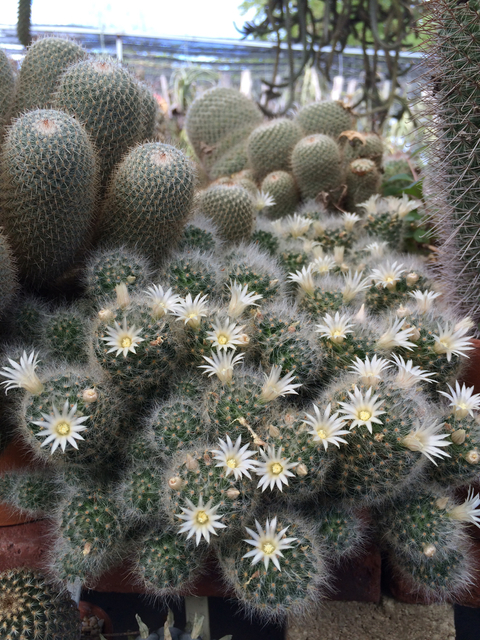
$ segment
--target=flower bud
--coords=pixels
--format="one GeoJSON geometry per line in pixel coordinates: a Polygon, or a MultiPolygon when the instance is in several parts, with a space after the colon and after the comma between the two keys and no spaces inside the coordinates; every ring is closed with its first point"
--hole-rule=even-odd
{"type": "Polygon", "coordinates": [[[465,440],[466,435],[466,431],[463,429],[459,429],[452,433],[451,438],[452,442],[453,442],[458,445],[463,444],[465,440]]]}
{"type": "Polygon", "coordinates": [[[173,477],[168,480],[168,484],[171,489],[175,490],[179,490],[182,488],[183,484],[183,480],[179,477],[173,477]]]}
{"type": "Polygon", "coordinates": [[[412,272],[408,274],[407,273],[406,280],[407,286],[411,286],[415,284],[419,279],[418,273],[412,272]]]}
{"type": "Polygon", "coordinates": [[[83,401],[89,404],[94,402],[98,400],[98,393],[95,388],[90,388],[83,391],[82,396],[83,401]]]}

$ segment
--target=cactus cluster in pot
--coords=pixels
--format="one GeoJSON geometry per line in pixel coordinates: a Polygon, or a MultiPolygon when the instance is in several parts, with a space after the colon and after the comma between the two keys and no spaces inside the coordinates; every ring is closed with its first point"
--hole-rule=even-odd
{"type": "Polygon", "coordinates": [[[479,394],[459,382],[472,349],[472,320],[450,311],[441,287],[424,257],[402,253],[406,215],[422,203],[378,195],[382,140],[356,132],[350,110],[338,101],[313,104],[291,119],[264,122],[255,104],[234,90],[214,89],[195,100],[187,117],[187,134],[212,183],[197,191],[195,165],[179,149],[144,136],[151,102],[130,71],[112,60],[82,55],[63,61],[56,39],[35,42],[24,63],[41,47],[54,49],[58,73],[48,98],[30,97],[34,108],[19,115],[6,128],[0,155],[1,284],[3,297],[2,408],[17,439],[41,464],[39,468],[5,473],[0,479],[0,498],[23,511],[49,518],[54,536],[47,567],[55,580],[95,586],[104,571],[129,557],[136,582],[156,596],[186,594],[213,556],[222,576],[246,609],[266,618],[297,616],[331,591],[333,571],[342,559],[362,552],[368,540],[377,539],[400,574],[418,591],[438,599],[456,597],[473,577],[468,525],[480,521],[480,498],[471,491],[462,503],[453,490],[477,480],[480,457],[479,394]]]}

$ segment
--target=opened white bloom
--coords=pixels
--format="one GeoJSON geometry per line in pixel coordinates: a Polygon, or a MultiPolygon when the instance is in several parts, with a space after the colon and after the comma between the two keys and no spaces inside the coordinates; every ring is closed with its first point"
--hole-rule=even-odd
{"type": "Polygon", "coordinates": [[[345,421],[344,418],[340,417],[338,411],[331,416],[331,404],[328,404],[322,416],[317,406],[313,403],[315,415],[307,414],[305,422],[311,429],[308,433],[313,436],[314,441],[321,442],[326,451],[330,442],[340,448],[340,443],[346,443],[348,442],[339,436],[349,434],[349,430],[342,430],[345,421]]]}
{"type": "Polygon", "coordinates": [[[312,221],[308,218],[295,214],[292,216],[288,216],[282,219],[281,222],[282,233],[285,235],[289,235],[295,238],[297,238],[306,234],[310,228],[312,221]]]}
{"type": "Polygon", "coordinates": [[[419,366],[414,366],[412,360],[405,361],[402,356],[398,356],[397,354],[393,354],[392,356],[394,364],[398,367],[398,372],[394,382],[396,386],[403,389],[408,389],[420,382],[426,382],[431,383],[436,381],[429,378],[437,374],[428,372],[426,370],[422,370],[419,366]]]}
{"type": "Polygon", "coordinates": [[[182,298],[173,314],[178,315],[177,320],[184,320],[185,324],[195,329],[200,325],[201,317],[206,316],[207,314],[207,303],[205,302],[208,297],[207,293],[204,295],[198,294],[193,301],[191,294],[188,293],[184,301],[182,298]]]}
{"type": "Polygon", "coordinates": [[[273,365],[269,375],[265,374],[265,381],[261,391],[261,399],[265,402],[269,402],[274,400],[278,397],[298,393],[295,389],[303,385],[299,384],[292,384],[292,382],[296,376],[291,374],[287,374],[282,378],[280,378],[282,369],[281,365],[273,365]]]}
{"type": "Polygon", "coordinates": [[[70,410],[68,399],[64,404],[62,412],[59,412],[55,405],[52,405],[53,415],[46,414],[42,413],[43,421],[33,421],[34,424],[43,428],[44,430],[37,433],[37,436],[46,438],[42,443],[42,447],[52,442],[51,453],[52,455],[59,445],[64,453],[67,443],[71,444],[75,449],[79,449],[76,441],[85,439],[78,433],[88,428],[82,424],[91,417],[85,416],[78,417],[75,415],[77,410],[77,403],[70,410]]]}
{"type": "Polygon", "coordinates": [[[151,285],[146,291],[147,296],[150,298],[149,302],[152,307],[152,315],[156,318],[160,318],[169,313],[173,314],[178,310],[178,306],[182,299],[179,295],[172,292],[172,287],[165,291],[161,285],[151,285]]]}
{"type": "Polygon", "coordinates": [[[205,506],[203,503],[203,496],[200,495],[197,507],[188,498],[186,501],[188,508],[182,507],[183,514],[176,516],[185,521],[180,527],[179,533],[187,533],[187,541],[195,534],[196,540],[197,547],[203,537],[209,544],[210,540],[210,533],[218,535],[215,529],[224,528],[227,526],[218,521],[223,517],[217,514],[220,505],[212,506],[212,500],[210,499],[205,506]]]}
{"type": "Polygon", "coordinates": [[[107,353],[115,352],[117,357],[121,352],[125,358],[129,352],[136,353],[135,350],[139,343],[145,340],[140,335],[143,329],[138,329],[133,325],[129,328],[127,324],[127,320],[124,316],[121,327],[116,320],[114,323],[114,327],[106,327],[106,332],[108,336],[102,338],[110,348],[107,353]]]}
{"type": "Polygon", "coordinates": [[[450,457],[450,455],[442,449],[451,445],[452,441],[445,441],[450,436],[446,434],[437,435],[443,423],[433,423],[428,427],[419,425],[421,424],[417,420],[416,428],[412,431],[403,439],[402,444],[412,451],[417,451],[426,456],[432,462],[436,465],[434,458],[450,457]]]}
{"type": "Polygon", "coordinates": [[[289,527],[285,528],[276,534],[277,521],[276,517],[269,521],[267,518],[264,532],[258,521],[255,521],[257,532],[246,527],[246,530],[252,539],[246,539],[243,541],[255,547],[241,558],[253,557],[252,564],[253,566],[262,560],[266,569],[268,569],[270,560],[280,572],[281,570],[278,558],[283,556],[282,551],[288,549],[293,548],[292,543],[298,540],[295,538],[288,538],[284,537],[289,527]]]}
{"type": "Polygon", "coordinates": [[[343,219],[344,225],[346,230],[349,231],[353,230],[354,227],[357,222],[361,220],[360,216],[354,213],[352,213],[344,212],[342,217],[343,219]]]}
{"type": "Polygon", "coordinates": [[[394,196],[388,196],[383,199],[382,205],[383,207],[383,212],[387,212],[391,214],[397,213],[401,202],[401,199],[394,196]]]}
{"type": "Polygon", "coordinates": [[[452,508],[447,511],[449,517],[463,522],[475,524],[478,527],[480,527],[480,509],[478,508],[480,505],[480,496],[474,494],[474,489],[470,486],[465,502],[452,508]]]}
{"type": "Polygon", "coordinates": [[[115,290],[117,301],[117,306],[121,308],[125,308],[129,305],[131,301],[130,297],[126,283],[121,283],[115,286],[115,290]]]}
{"type": "Polygon", "coordinates": [[[357,205],[362,208],[366,215],[374,215],[383,211],[383,202],[379,194],[375,194],[368,199],[364,202],[357,205]]]}
{"type": "Polygon", "coordinates": [[[242,286],[235,281],[226,286],[230,290],[231,296],[227,312],[230,317],[235,318],[242,314],[245,309],[249,306],[257,306],[256,301],[261,299],[263,296],[254,292],[250,293],[249,294],[247,285],[242,286]]]}
{"type": "Polygon", "coordinates": [[[382,372],[390,367],[389,361],[383,358],[377,358],[376,353],[371,360],[367,357],[363,361],[357,356],[354,364],[350,366],[350,370],[359,376],[361,382],[367,385],[375,386],[381,378],[382,372]]]}
{"type": "Polygon", "coordinates": [[[334,247],[334,251],[333,256],[335,261],[337,265],[342,265],[344,260],[345,247],[338,245],[334,247]]]}
{"type": "Polygon", "coordinates": [[[410,200],[406,194],[402,194],[402,198],[397,198],[396,212],[401,219],[405,217],[409,213],[419,207],[421,203],[417,200],[410,200]]]}
{"type": "Polygon", "coordinates": [[[324,256],[316,258],[309,266],[313,272],[321,275],[325,275],[334,268],[335,268],[336,264],[332,257],[327,255],[328,256],[324,256]]]}
{"type": "Polygon", "coordinates": [[[442,295],[440,292],[435,292],[428,290],[423,292],[418,289],[409,293],[409,295],[416,300],[417,306],[418,311],[422,313],[428,312],[431,308],[434,300],[438,297],[442,295]]]}
{"type": "Polygon", "coordinates": [[[439,324],[438,327],[439,334],[434,336],[435,340],[434,351],[439,354],[446,354],[449,363],[453,354],[464,357],[468,357],[465,352],[474,348],[473,344],[471,342],[471,336],[465,337],[465,333],[470,329],[464,326],[458,329],[453,328],[447,323],[443,329],[439,324]]]}
{"type": "Polygon", "coordinates": [[[252,456],[256,455],[256,451],[249,450],[249,443],[241,447],[241,437],[239,435],[234,445],[227,434],[226,441],[219,439],[220,450],[211,450],[214,455],[214,459],[218,461],[217,467],[223,467],[226,471],[226,477],[233,473],[235,480],[239,480],[244,475],[251,479],[249,470],[254,469],[256,465],[256,460],[249,460],[252,456]]]}
{"type": "Polygon", "coordinates": [[[207,337],[212,343],[212,347],[217,347],[226,350],[231,349],[236,350],[236,345],[243,344],[244,341],[241,338],[244,326],[239,326],[233,322],[217,320],[217,323],[212,323],[213,331],[207,332],[207,337]]]}
{"type": "Polygon", "coordinates": [[[360,323],[364,323],[367,319],[367,314],[365,308],[365,304],[363,303],[357,313],[354,317],[355,320],[360,323]]]}
{"type": "Polygon", "coordinates": [[[366,289],[370,287],[370,279],[366,278],[362,279],[363,272],[355,271],[353,275],[350,270],[348,273],[344,275],[344,286],[342,291],[344,303],[348,303],[355,298],[357,294],[366,289]]]}
{"type": "Polygon", "coordinates": [[[205,361],[209,363],[208,365],[199,365],[199,368],[205,369],[204,373],[208,373],[209,377],[216,375],[222,383],[230,383],[232,379],[234,366],[243,360],[244,354],[242,353],[235,356],[234,351],[223,352],[219,349],[217,349],[217,353],[212,355],[212,357],[202,356],[205,361]]]}
{"type": "Polygon", "coordinates": [[[466,317],[455,324],[454,329],[456,331],[461,329],[465,329],[467,330],[472,329],[475,325],[475,324],[472,319],[468,316],[466,317]]]}
{"type": "Polygon", "coordinates": [[[473,386],[467,388],[464,383],[461,388],[457,380],[455,391],[448,383],[447,385],[450,390],[450,393],[439,391],[439,393],[443,395],[451,401],[449,406],[453,407],[453,412],[456,417],[460,419],[464,418],[468,415],[473,416],[473,411],[478,409],[480,406],[480,394],[476,394],[472,395],[474,390],[473,386]]]}
{"type": "Polygon", "coordinates": [[[379,258],[384,256],[386,247],[388,246],[388,242],[380,242],[376,241],[376,242],[371,243],[365,247],[365,250],[369,252],[373,258],[379,258]]]}
{"type": "Polygon", "coordinates": [[[407,339],[415,334],[415,327],[409,327],[405,329],[402,328],[405,322],[405,318],[401,319],[396,319],[391,327],[383,334],[382,334],[377,342],[378,348],[391,349],[398,347],[402,347],[410,350],[417,345],[407,339]]]}
{"type": "Polygon", "coordinates": [[[28,357],[24,350],[19,363],[9,358],[7,359],[12,367],[4,367],[0,373],[1,376],[7,379],[0,384],[5,385],[6,394],[11,388],[22,388],[35,395],[40,394],[43,390],[43,385],[35,372],[38,362],[38,355],[33,350],[28,357]]]}
{"type": "Polygon", "coordinates": [[[263,460],[258,460],[255,473],[261,477],[258,483],[257,487],[262,487],[262,492],[269,487],[272,491],[275,486],[281,491],[283,490],[283,484],[288,485],[288,477],[293,477],[294,475],[290,470],[299,464],[297,463],[290,463],[290,458],[283,458],[281,452],[281,446],[276,452],[275,447],[272,446],[267,448],[267,451],[259,450],[263,460]]]}
{"type": "Polygon", "coordinates": [[[396,289],[396,285],[405,269],[403,268],[403,264],[399,264],[395,261],[394,263],[388,265],[384,265],[372,270],[370,277],[377,285],[392,291],[396,289]]]}
{"type": "Polygon", "coordinates": [[[295,282],[300,286],[303,291],[309,295],[313,295],[315,288],[315,283],[313,277],[312,268],[312,264],[310,264],[306,267],[303,267],[301,271],[296,271],[295,274],[289,273],[288,277],[288,281],[295,282]]]}
{"type": "Polygon", "coordinates": [[[373,433],[373,423],[379,424],[383,424],[378,416],[382,415],[386,412],[379,409],[385,400],[379,400],[378,395],[372,395],[373,389],[370,387],[364,394],[354,385],[354,393],[347,392],[352,403],[338,402],[343,407],[339,412],[345,414],[344,419],[347,421],[351,420],[350,430],[357,426],[366,426],[370,433],[373,433]]]}
{"type": "Polygon", "coordinates": [[[269,194],[269,193],[262,190],[258,190],[255,199],[255,205],[257,210],[260,211],[276,204],[274,197],[269,194]]]}
{"type": "Polygon", "coordinates": [[[328,314],[325,315],[323,319],[323,324],[316,325],[316,332],[320,333],[321,337],[324,337],[337,344],[341,344],[348,333],[352,333],[351,327],[355,325],[349,323],[350,319],[348,316],[344,315],[340,316],[339,312],[336,312],[335,316],[333,317],[328,314]]]}
{"type": "Polygon", "coordinates": [[[313,252],[315,257],[323,257],[323,249],[321,244],[317,241],[303,237],[297,238],[303,242],[303,252],[308,253],[313,252]]]}

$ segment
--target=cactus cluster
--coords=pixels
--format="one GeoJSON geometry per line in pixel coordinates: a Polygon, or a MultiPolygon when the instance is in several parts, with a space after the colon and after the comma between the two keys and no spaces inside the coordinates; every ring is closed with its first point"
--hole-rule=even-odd
{"type": "Polygon", "coordinates": [[[301,111],[295,119],[262,123],[258,108],[235,90],[213,89],[196,100],[187,117],[187,132],[198,156],[215,181],[196,193],[194,167],[176,147],[145,140],[148,108],[139,108],[143,88],[123,67],[106,59],[87,59],[70,65],[58,81],[53,110],[32,110],[14,120],[3,142],[1,211],[9,248],[2,263],[11,290],[1,374],[7,395],[4,400],[16,436],[43,465],[30,473],[8,473],[0,480],[0,497],[21,510],[50,516],[55,537],[48,568],[57,579],[95,585],[104,571],[128,556],[137,582],[153,595],[185,594],[212,556],[244,607],[267,618],[297,615],[330,589],[332,570],[342,557],[354,556],[373,535],[415,588],[440,598],[454,596],[469,576],[467,523],[480,521],[479,498],[471,492],[463,505],[450,490],[478,477],[480,396],[458,382],[472,348],[472,320],[457,315],[443,302],[445,296],[425,258],[401,254],[405,217],[419,202],[376,194],[381,161],[377,136],[359,142],[369,149],[345,148],[356,139],[350,112],[338,103],[321,103],[301,111]],[[39,190],[26,180],[38,163],[39,190]],[[219,178],[216,172],[221,163],[236,168],[219,178]],[[62,296],[61,282],[72,284],[68,301],[62,296]],[[112,92],[111,112],[102,108],[112,92]],[[16,263],[22,288],[17,297],[16,263]],[[72,167],[56,175],[55,165],[72,167]],[[116,142],[107,154],[107,140],[116,142]]]}

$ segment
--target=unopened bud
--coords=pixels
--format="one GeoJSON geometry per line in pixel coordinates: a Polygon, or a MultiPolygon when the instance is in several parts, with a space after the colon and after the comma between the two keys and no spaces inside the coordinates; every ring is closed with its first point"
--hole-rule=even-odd
{"type": "Polygon", "coordinates": [[[445,509],[448,503],[449,499],[448,497],[443,497],[436,500],[436,504],[439,509],[445,509]]]}
{"type": "Polygon", "coordinates": [[[409,340],[416,342],[420,339],[421,335],[419,330],[416,326],[412,325],[411,328],[413,330],[410,336],[409,335],[409,340]]]}
{"type": "Polygon", "coordinates": [[[290,325],[287,330],[290,333],[294,333],[296,332],[296,328],[295,324],[290,325]]]}
{"type": "Polygon", "coordinates": [[[400,318],[400,319],[412,314],[411,309],[402,305],[402,306],[399,307],[396,312],[397,317],[400,318]]]}
{"type": "Polygon", "coordinates": [[[197,471],[199,467],[199,465],[198,461],[194,458],[193,458],[191,454],[187,454],[186,457],[186,462],[185,464],[188,470],[193,471],[197,471]]]}
{"type": "Polygon", "coordinates": [[[325,229],[323,225],[320,221],[314,220],[312,224],[312,226],[314,233],[315,237],[320,237],[324,235],[325,231],[325,229]]]}
{"type": "Polygon", "coordinates": [[[378,442],[382,442],[384,438],[385,434],[381,433],[377,433],[374,437],[374,439],[378,442]]]}
{"type": "Polygon", "coordinates": [[[299,477],[303,477],[307,475],[308,473],[308,469],[305,464],[302,463],[298,465],[295,470],[297,474],[299,477]]]}
{"type": "Polygon", "coordinates": [[[411,286],[415,284],[419,279],[418,273],[412,272],[408,274],[407,273],[406,280],[407,286],[411,286]]]}
{"type": "Polygon", "coordinates": [[[126,278],[127,282],[127,283],[132,284],[137,280],[136,276],[131,275],[126,278]]]}
{"type": "Polygon", "coordinates": [[[479,462],[480,458],[479,452],[475,450],[471,450],[465,457],[466,461],[470,464],[476,464],[479,462]]]}
{"type": "Polygon", "coordinates": [[[429,558],[433,557],[436,552],[436,548],[434,545],[430,544],[429,544],[424,547],[423,552],[424,555],[429,558]]]}
{"type": "Polygon", "coordinates": [[[176,476],[169,479],[168,482],[169,487],[174,490],[179,490],[181,489],[183,485],[183,481],[180,477],[176,476]]]}
{"type": "Polygon", "coordinates": [[[249,344],[250,340],[250,337],[246,334],[242,334],[239,336],[239,340],[241,344],[245,345],[249,344]]]}
{"type": "Polygon", "coordinates": [[[87,542],[84,546],[83,551],[83,555],[85,556],[89,555],[91,551],[92,545],[90,542],[87,542]]]}
{"type": "Polygon", "coordinates": [[[98,400],[98,393],[95,388],[90,388],[83,391],[82,396],[83,401],[89,404],[94,402],[98,400]]]}
{"type": "Polygon", "coordinates": [[[111,309],[102,309],[98,311],[98,316],[101,321],[107,323],[111,321],[113,319],[114,315],[111,309]]]}
{"type": "Polygon", "coordinates": [[[344,273],[346,273],[351,270],[350,269],[349,265],[343,262],[340,266],[340,270],[344,273]]]}
{"type": "Polygon", "coordinates": [[[466,435],[466,431],[463,429],[459,429],[452,433],[451,438],[452,442],[453,442],[458,445],[463,444],[465,440],[466,435]]]}
{"type": "Polygon", "coordinates": [[[127,287],[125,283],[121,283],[115,287],[115,290],[117,298],[117,303],[120,308],[126,308],[130,303],[130,298],[127,287]]]}
{"type": "Polygon", "coordinates": [[[269,425],[268,431],[270,436],[275,438],[279,436],[280,436],[280,430],[277,426],[273,425],[269,425]]]}
{"type": "Polygon", "coordinates": [[[226,494],[229,499],[233,500],[237,499],[240,494],[240,492],[239,490],[234,488],[231,488],[227,490],[226,494]]]}
{"type": "Polygon", "coordinates": [[[344,257],[344,253],[345,249],[344,246],[335,246],[334,248],[334,252],[333,256],[335,261],[337,265],[341,265],[343,263],[344,257]]]}

